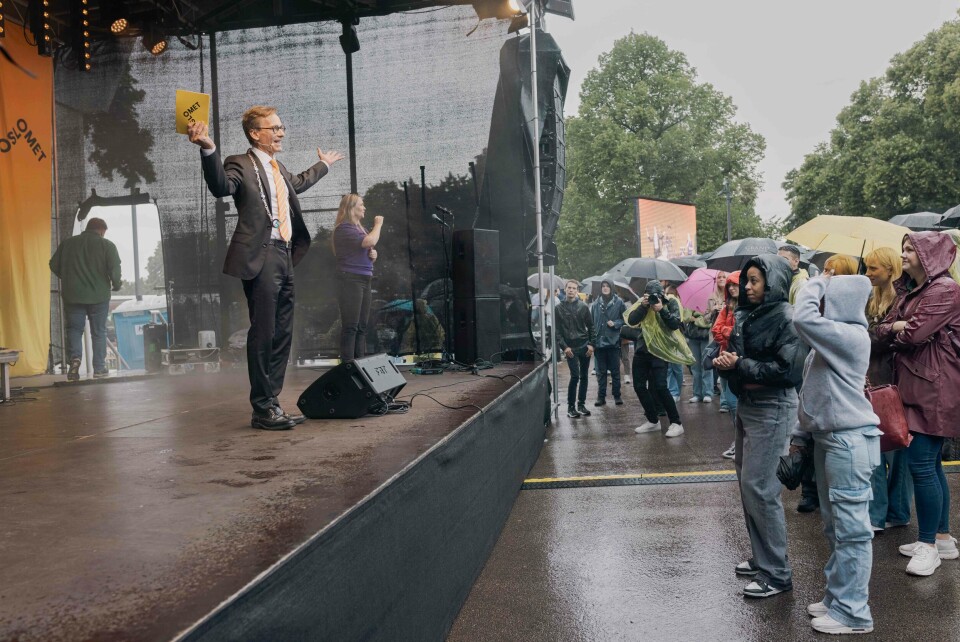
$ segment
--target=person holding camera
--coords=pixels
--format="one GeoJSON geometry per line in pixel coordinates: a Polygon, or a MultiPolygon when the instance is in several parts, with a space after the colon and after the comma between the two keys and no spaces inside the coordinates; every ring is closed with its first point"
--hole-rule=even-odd
{"type": "Polygon", "coordinates": [[[589,308],[579,297],[579,283],[574,280],[568,280],[565,285],[565,300],[555,307],[557,344],[564,355],[570,370],[570,381],[568,387],[568,417],[575,418],[592,415],[585,405],[589,380],[589,367],[596,343],[596,336],[593,319],[589,308]]]}
{"type": "Polygon", "coordinates": [[[661,431],[656,401],[665,409],[670,423],[665,437],[677,437],[683,434],[684,430],[673,395],[669,391],[667,381],[669,363],[691,364],[693,360],[692,354],[683,336],[679,331],[681,324],[680,308],[676,300],[665,296],[663,286],[655,279],[646,284],[643,297],[624,314],[626,323],[638,331],[632,368],[634,389],[643,408],[646,421],[635,429],[636,433],[641,434],[661,431]]]}

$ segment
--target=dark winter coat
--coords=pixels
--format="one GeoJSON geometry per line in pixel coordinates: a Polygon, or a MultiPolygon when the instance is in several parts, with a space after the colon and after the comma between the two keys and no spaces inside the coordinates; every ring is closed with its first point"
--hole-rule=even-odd
{"type": "Polygon", "coordinates": [[[907,233],[928,279],[918,288],[906,272],[897,283],[898,289],[903,288],[909,291],[897,299],[887,316],[875,330],[877,338],[895,352],[895,381],[900,391],[910,431],[937,436],[960,437],[960,321],[960,286],[947,274],[957,251],[951,237],[935,232],[907,233]],[[893,331],[892,324],[902,320],[907,322],[906,328],[898,333],[893,331]]]}
{"type": "MultiPolygon", "coordinates": [[[[663,304],[659,314],[669,330],[679,330],[682,324],[680,307],[676,300],[666,298],[663,287],[658,281],[650,280],[645,287],[644,294],[657,296],[663,304]]],[[[631,326],[636,326],[639,336],[635,343],[635,352],[648,352],[639,325],[648,313],[650,306],[641,304],[631,312],[627,320],[631,326]]]]}
{"type": "Polygon", "coordinates": [[[620,329],[623,324],[623,314],[626,309],[625,302],[617,295],[613,292],[608,300],[601,295],[590,307],[596,336],[595,348],[620,347],[620,329]],[[613,321],[613,327],[607,326],[607,321],[613,321]]]}
{"type": "Polygon", "coordinates": [[[727,350],[740,356],[734,369],[718,371],[728,382],[733,392],[740,397],[747,384],[784,389],[796,387],[801,382],[803,361],[808,351],[802,345],[793,323],[793,309],[788,300],[790,287],[793,276],[789,263],[783,258],[773,254],[754,257],[741,269],[739,303],[735,313],[734,328],[730,335],[727,350]],[[763,274],[766,282],[764,302],[758,304],[750,304],[746,295],[747,272],[752,267],[757,267],[763,274]]]}
{"type": "Polygon", "coordinates": [[[565,300],[556,306],[555,311],[556,317],[555,322],[557,333],[557,344],[562,353],[568,347],[576,354],[580,355],[584,354],[588,345],[595,347],[596,337],[593,320],[587,305],[578,298],[572,302],[565,300]]]}

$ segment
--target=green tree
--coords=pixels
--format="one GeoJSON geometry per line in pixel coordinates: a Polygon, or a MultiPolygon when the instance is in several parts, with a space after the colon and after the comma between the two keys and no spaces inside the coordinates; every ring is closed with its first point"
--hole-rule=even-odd
{"type": "Polygon", "coordinates": [[[765,148],[765,140],[744,124],[735,122],[736,108],[731,100],[707,83],[698,82],[696,72],[683,53],[671,50],[656,36],[631,34],[615,42],[611,52],[601,55],[598,67],[588,73],[580,91],[580,113],[567,121],[567,156],[568,184],[556,242],[560,253],[558,272],[566,276],[582,277],[603,272],[621,259],[636,255],[634,207],[628,197],[640,195],[690,202],[697,205],[698,250],[709,251],[726,240],[726,203],[720,193],[724,177],[729,177],[733,190],[734,237],[759,236],[763,229],[753,206],[761,183],[757,167],[765,148]]]}
{"type": "Polygon", "coordinates": [[[867,215],[886,219],[896,214],[926,210],[941,211],[960,202],[960,21],[950,21],[931,33],[904,53],[896,55],[883,76],[862,82],[838,116],[828,141],[820,144],[804,160],[801,166],[787,173],[783,185],[791,205],[790,226],[796,226],[820,214],[867,215]]]}

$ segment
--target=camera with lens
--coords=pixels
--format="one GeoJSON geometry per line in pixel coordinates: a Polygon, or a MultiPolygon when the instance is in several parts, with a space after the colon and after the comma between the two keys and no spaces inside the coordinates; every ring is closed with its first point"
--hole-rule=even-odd
{"type": "Polygon", "coordinates": [[[648,301],[651,306],[655,305],[661,302],[661,299],[659,295],[652,293],[648,295],[648,301]]]}

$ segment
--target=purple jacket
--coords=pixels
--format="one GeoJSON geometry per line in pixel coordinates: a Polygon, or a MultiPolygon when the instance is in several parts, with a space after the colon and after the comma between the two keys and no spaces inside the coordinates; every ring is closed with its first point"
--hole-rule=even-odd
{"type": "MultiPolygon", "coordinates": [[[[936,232],[919,232],[906,235],[913,245],[928,278],[924,284],[899,297],[884,320],[876,329],[876,337],[895,352],[895,382],[899,387],[910,431],[936,436],[960,437],[960,397],[957,393],[960,388],[960,286],[952,280],[947,272],[954,259],[956,247],[950,237],[936,232]],[[893,333],[892,323],[907,320],[906,329],[893,333]]],[[[895,284],[898,290],[905,289],[910,277],[906,274],[895,284]]]]}

